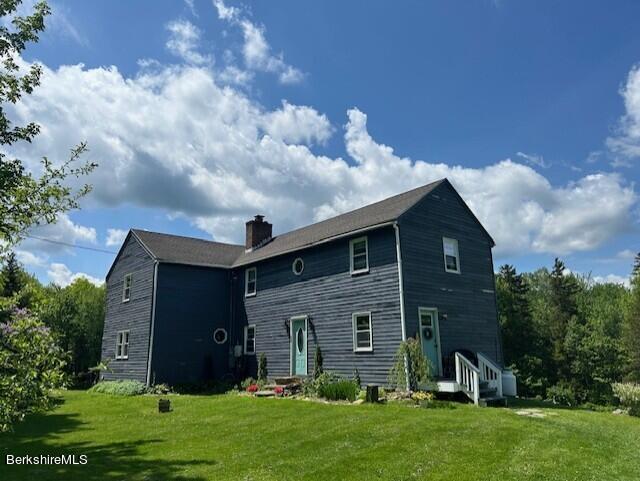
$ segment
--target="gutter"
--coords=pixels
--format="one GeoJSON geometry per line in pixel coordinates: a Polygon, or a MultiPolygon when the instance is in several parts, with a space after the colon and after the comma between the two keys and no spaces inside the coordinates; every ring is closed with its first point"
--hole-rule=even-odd
{"type": "Polygon", "coordinates": [[[146,384],[148,388],[151,384],[151,376],[152,356],[153,350],[154,328],[155,321],[156,301],[157,281],[158,267],[159,263],[156,259],[154,262],[153,289],[152,300],[152,311],[151,316],[150,337],[149,341],[148,362],[146,380],[146,384]]]}
{"type": "MultiPolygon", "coordinates": [[[[395,233],[396,245],[396,253],[398,269],[399,294],[400,298],[400,307],[401,323],[402,341],[406,342],[406,324],[404,298],[403,279],[402,263],[399,226],[396,220],[393,224],[395,233]]],[[[409,369],[407,357],[405,355],[404,360],[406,381],[406,387],[409,391],[409,369]]]]}

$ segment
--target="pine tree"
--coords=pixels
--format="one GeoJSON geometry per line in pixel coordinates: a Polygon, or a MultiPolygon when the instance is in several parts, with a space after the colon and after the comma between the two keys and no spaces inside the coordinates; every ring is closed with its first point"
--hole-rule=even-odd
{"type": "Polygon", "coordinates": [[[640,382],[640,252],[635,258],[631,281],[631,298],[627,309],[625,313],[624,332],[623,337],[628,360],[627,373],[627,378],[631,381],[640,382]]]}
{"type": "Polygon", "coordinates": [[[2,296],[8,298],[20,292],[23,288],[25,284],[24,281],[24,275],[23,270],[14,253],[10,252],[7,256],[5,263],[2,270],[2,296]]]}
{"type": "Polygon", "coordinates": [[[575,277],[566,271],[565,263],[556,258],[550,277],[550,298],[549,302],[550,314],[548,327],[551,336],[552,352],[552,357],[559,380],[571,380],[570,367],[571,356],[565,347],[565,341],[572,322],[579,322],[578,315],[578,303],[577,298],[580,288],[575,277]]]}

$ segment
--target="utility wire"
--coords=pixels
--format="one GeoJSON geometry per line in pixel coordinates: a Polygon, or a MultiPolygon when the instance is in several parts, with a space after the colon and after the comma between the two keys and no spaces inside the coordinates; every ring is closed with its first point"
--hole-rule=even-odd
{"type": "Polygon", "coordinates": [[[55,240],[45,238],[31,235],[25,235],[24,237],[37,240],[65,246],[75,248],[88,250],[96,252],[112,254],[117,254],[117,252],[108,250],[91,247],[87,246],[83,246],[55,240]]]}

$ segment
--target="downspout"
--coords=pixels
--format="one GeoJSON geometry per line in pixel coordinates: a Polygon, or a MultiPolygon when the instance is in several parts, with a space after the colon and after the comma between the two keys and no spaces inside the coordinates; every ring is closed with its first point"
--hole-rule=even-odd
{"type": "Polygon", "coordinates": [[[147,369],[146,384],[148,388],[151,384],[151,376],[152,356],[153,350],[154,328],[155,320],[156,302],[157,280],[158,266],[159,262],[156,260],[154,263],[153,286],[152,303],[152,312],[151,316],[150,337],[149,341],[148,364],[147,369]]]}
{"type": "MultiPolygon", "coordinates": [[[[400,240],[400,234],[398,222],[394,222],[393,227],[394,227],[396,244],[396,253],[398,269],[399,294],[400,300],[400,308],[401,326],[402,340],[403,342],[407,340],[406,333],[406,327],[404,294],[402,262],[400,240]]],[[[404,360],[407,391],[409,389],[409,369],[407,357],[405,356],[404,360]]]]}

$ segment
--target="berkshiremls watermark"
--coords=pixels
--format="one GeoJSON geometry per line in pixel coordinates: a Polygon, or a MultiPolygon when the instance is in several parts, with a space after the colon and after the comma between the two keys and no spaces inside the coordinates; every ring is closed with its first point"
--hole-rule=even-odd
{"type": "Polygon", "coordinates": [[[75,454],[52,456],[54,455],[22,455],[18,456],[10,454],[7,454],[5,460],[7,465],[85,465],[88,463],[88,459],[87,455],[75,455],[75,454]]]}

